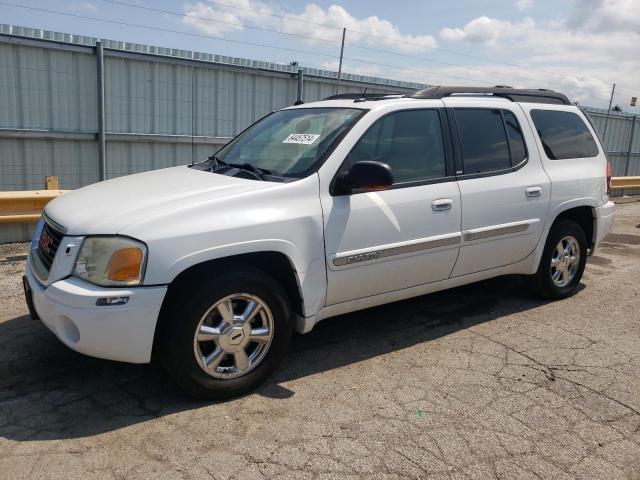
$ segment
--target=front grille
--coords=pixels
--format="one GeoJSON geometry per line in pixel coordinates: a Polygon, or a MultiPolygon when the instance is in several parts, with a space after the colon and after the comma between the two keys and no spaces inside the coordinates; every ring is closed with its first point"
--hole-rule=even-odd
{"type": "Polygon", "coordinates": [[[64,234],[53,228],[46,220],[38,243],[37,254],[40,260],[45,268],[47,273],[49,272],[63,236],[64,234]]]}

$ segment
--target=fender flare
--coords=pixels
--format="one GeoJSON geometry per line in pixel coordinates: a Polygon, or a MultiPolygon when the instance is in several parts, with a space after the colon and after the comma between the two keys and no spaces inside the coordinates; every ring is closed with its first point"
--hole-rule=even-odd
{"type": "MultiPolygon", "coordinates": [[[[590,207],[592,210],[598,207],[596,200],[591,197],[586,197],[584,198],[574,199],[563,202],[556,206],[554,210],[549,212],[542,233],[539,243],[534,252],[534,258],[532,264],[533,271],[529,273],[534,273],[537,271],[544,248],[546,244],[549,232],[553,224],[562,213],[571,209],[579,207],[590,207]]],[[[594,228],[594,236],[595,234],[595,226],[594,228]]]]}
{"type": "Polygon", "coordinates": [[[550,210],[544,228],[545,230],[549,230],[559,215],[565,211],[578,207],[590,207],[592,210],[599,206],[599,204],[594,197],[584,197],[582,198],[568,200],[559,204],[552,210],[550,210]]]}
{"type": "Polygon", "coordinates": [[[307,269],[300,253],[293,243],[279,239],[261,239],[231,244],[221,245],[193,252],[177,259],[169,265],[168,274],[169,283],[173,282],[179,274],[194,266],[210,261],[245,254],[265,252],[276,252],[285,255],[289,260],[300,285],[307,269]]]}

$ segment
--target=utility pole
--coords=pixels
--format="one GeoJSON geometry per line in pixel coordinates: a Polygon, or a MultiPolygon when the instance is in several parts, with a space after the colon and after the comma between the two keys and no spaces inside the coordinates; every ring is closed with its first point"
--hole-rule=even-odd
{"type": "Polygon", "coordinates": [[[339,63],[339,67],[337,80],[336,89],[336,94],[340,93],[339,92],[340,83],[341,79],[341,75],[343,59],[344,48],[345,42],[346,28],[343,28],[342,37],[340,56],[339,63]]]}
{"type": "Polygon", "coordinates": [[[104,61],[104,53],[102,41],[97,41],[95,47],[97,63],[97,95],[98,119],[97,123],[98,133],[98,177],[99,181],[106,180],[106,132],[105,97],[105,84],[104,61]]]}
{"type": "Polygon", "coordinates": [[[293,105],[299,105],[304,103],[303,98],[303,88],[304,82],[303,75],[304,75],[302,66],[298,66],[297,75],[297,97],[296,101],[293,105]]]}
{"type": "Polygon", "coordinates": [[[637,115],[634,115],[631,120],[632,122],[629,138],[628,147],[626,158],[624,173],[624,176],[628,176],[629,169],[631,158],[633,147],[633,142],[635,133],[636,121],[637,115]]]}
{"type": "Polygon", "coordinates": [[[614,83],[612,87],[611,95],[606,118],[603,132],[602,139],[603,143],[606,142],[606,135],[609,118],[611,111],[612,106],[612,102],[615,90],[616,84],[614,83]]]}

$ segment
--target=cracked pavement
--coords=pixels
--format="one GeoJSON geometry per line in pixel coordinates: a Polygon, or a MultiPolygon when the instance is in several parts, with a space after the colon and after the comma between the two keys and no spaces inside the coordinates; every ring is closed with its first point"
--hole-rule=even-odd
{"type": "MultiPolygon", "coordinates": [[[[528,294],[517,277],[505,277],[326,320],[305,336],[295,335],[288,355],[276,374],[256,392],[238,399],[215,403],[195,402],[179,394],[156,367],[124,364],[89,358],[67,349],[40,323],[29,319],[21,292],[22,262],[0,262],[0,476],[7,479],[46,478],[84,479],[315,478],[600,478],[640,479],[640,203],[618,204],[615,228],[589,262],[580,292],[565,301],[546,303],[528,294]]],[[[0,257],[25,251],[25,244],[0,246],[0,257]]]]}

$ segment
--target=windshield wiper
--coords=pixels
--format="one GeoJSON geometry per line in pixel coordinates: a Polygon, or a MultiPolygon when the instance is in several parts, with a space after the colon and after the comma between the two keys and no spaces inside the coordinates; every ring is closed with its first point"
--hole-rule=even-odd
{"type": "Polygon", "coordinates": [[[229,165],[218,157],[216,153],[207,158],[211,162],[210,171],[214,171],[220,168],[229,166],[229,165]]]}
{"type": "Polygon", "coordinates": [[[224,165],[227,166],[237,168],[248,172],[252,174],[261,180],[266,181],[265,175],[269,175],[273,172],[270,170],[258,167],[248,163],[237,164],[233,163],[228,163],[224,162],[224,165]]]}
{"type": "Polygon", "coordinates": [[[261,180],[266,181],[265,175],[271,175],[273,171],[263,168],[254,166],[254,165],[247,163],[238,164],[234,163],[229,163],[221,160],[215,153],[208,158],[211,163],[210,171],[214,172],[219,169],[224,167],[229,168],[235,168],[246,171],[252,174],[257,178],[261,180]]]}

